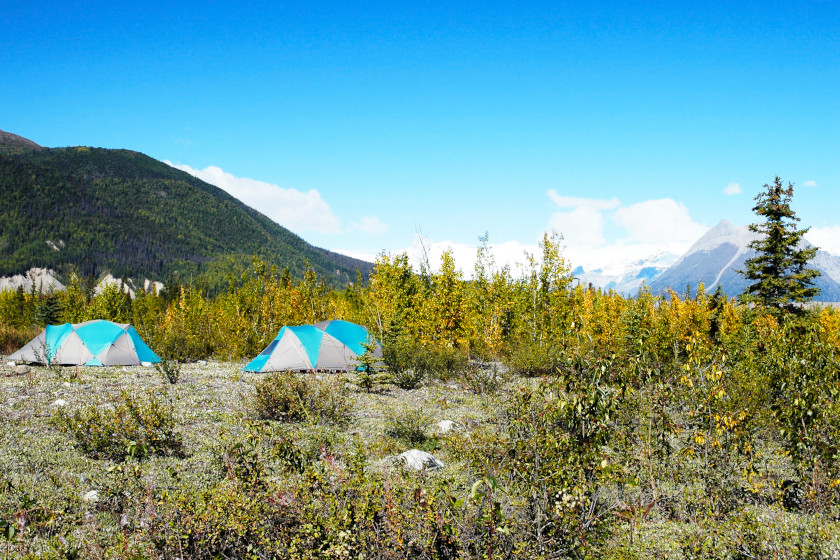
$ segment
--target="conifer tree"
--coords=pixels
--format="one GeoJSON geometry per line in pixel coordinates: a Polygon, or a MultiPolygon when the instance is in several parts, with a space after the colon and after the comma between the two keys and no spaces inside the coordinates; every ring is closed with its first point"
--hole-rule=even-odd
{"type": "Polygon", "coordinates": [[[819,271],[807,268],[808,262],[816,255],[817,247],[804,247],[802,241],[809,228],[797,229],[796,224],[799,220],[789,205],[793,196],[793,184],[784,187],[778,175],[772,185],[764,184],[764,191],[755,196],[756,205],[752,210],[765,221],[749,225],[750,230],[762,236],[748,245],[760,254],[745,261],[746,270],[738,271],[752,282],[739,298],[742,302],[755,304],[768,309],[776,314],[783,312],[798,312],[802,309],[797,304],[811,300],[820,292],[813,284],[813,280],[820,275],[819,271]]]}

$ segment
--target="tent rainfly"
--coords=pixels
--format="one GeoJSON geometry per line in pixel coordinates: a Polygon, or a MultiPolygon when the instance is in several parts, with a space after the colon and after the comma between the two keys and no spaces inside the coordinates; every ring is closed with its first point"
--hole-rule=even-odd
{"type": "Polygon", "coordinates": [[[160,362],[160,358],[149,348],[131,324],[119,324],[104,320],[93,320],[77,324],[49,325],[38,336],[8,358],[15,361],[60,365],[110,366],[121,365],[139,365],[143,362],[160,362]]]}
{"type": "MultiPolygon", "coordinates": [[[[254,359],[244,367],[243,371],[253,372],[322,370],[333,371],[348,371],[356,369],[358,356],[365,352],[364,345],[371,340],[366,328],[346,321],[335,320],[322,322],[315,325],[284,326],[272,342],[254,359]]],[[[381,350],[375,342],[374,355],[381,355],[381,350]]]]}

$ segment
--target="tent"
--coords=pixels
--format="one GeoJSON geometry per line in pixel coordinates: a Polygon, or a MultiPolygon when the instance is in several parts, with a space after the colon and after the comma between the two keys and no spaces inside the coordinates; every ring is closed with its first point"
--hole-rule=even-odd
{"type": "Polygon", "coordinates": [[[159,362],[160,358],[149,348],[131,324],[119,324],[103,320],[94,320],[77,324],[49,325],[38,336],[8,358],[15,361],[68,365],[106,366],[119,365],[139,365],[143,362],[159,362]]]}
{"type": "MultiPolygon", "coordinates": [[[[358,366],[357,357],[365,352],[364,345],[371,339],[366,328],[349,322],[336,320],[319,323],[315,325],[284,326],[272,342],[253,360],[242,369],[251,372],[322,370],[343,371],[353,370],[358,366]]],[[[381,350],[376,344],[374,354],[381,355],[381,350]]]]}

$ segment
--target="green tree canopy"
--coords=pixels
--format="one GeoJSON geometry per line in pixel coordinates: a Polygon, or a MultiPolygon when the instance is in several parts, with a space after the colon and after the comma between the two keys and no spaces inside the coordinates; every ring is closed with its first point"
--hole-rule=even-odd
{"type": "Polygon", "coordinates": [[[771,185],[765,184],[764,190],[755,197],[756,205],[752,210],[765,221],[749,225],[751,231],[761,234],[760,238],[750,243],[749,247],[757,251],[759,256],[745,260],[746,269],[739,272],[752,282],[739,299],[745,303],[753,303],[777,313],[784,312],[798,312],[802,308],[796,304],[812,300],[820,290],[813,285],[813,279],[820,275],[819,271],[807,268],[807,264],[816,254],[817,248],[804,243],[803,237],[809,228],[797,229],[796,224],[799,220],[789,205],[793,196],[793,184],[789,183],[785,188],[777,175],[771,185]]]}

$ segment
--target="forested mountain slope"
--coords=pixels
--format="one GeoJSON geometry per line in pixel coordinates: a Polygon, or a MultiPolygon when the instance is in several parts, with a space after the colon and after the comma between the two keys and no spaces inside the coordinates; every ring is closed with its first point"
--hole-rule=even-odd
{"type": "Polygon", "coordinates": [[[79,147],[44,149],[16,135],[2,133],[0,143],[0,276],[20,273],[32,267],[49,267],[64,275],[72,271],[87,276],[109,272],[115,276],[140,277],[166,281],[170,276],[186,278],[202,275],[219,278],[249,262],[253,254],[300,277],[308,260],[318,276],[335,285],[354,280],[356,267],[367,275],[372,264],[308,245],[303,239],[221,190],[186,173],[135,151],[79,147]]]}

